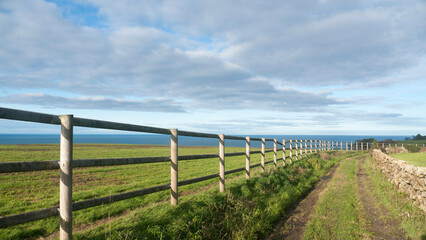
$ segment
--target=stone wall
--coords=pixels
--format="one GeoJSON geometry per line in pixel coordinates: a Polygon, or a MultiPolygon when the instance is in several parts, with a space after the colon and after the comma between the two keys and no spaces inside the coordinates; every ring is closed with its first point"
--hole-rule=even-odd
{"type": "Polygon", "coordinates": [[[408,153],[408,150],[403,147],[397,146],[395,147],[387,147],[384,149],[386,154],[404,153],[408,153]]]}
{"type": "Polygon", "coordinates": [[[402,160],[395,159],[383,153],[377,149],[372,149],[372,156],[376,161],[380,167],[382,172],[386,175],[389,180],[396,185],[398,191],[403,192],[409,195],[411,199],[413,199],[415,204],[421,208],[425,214],[426,212],[426,167],[415,167],[402,160]]]}

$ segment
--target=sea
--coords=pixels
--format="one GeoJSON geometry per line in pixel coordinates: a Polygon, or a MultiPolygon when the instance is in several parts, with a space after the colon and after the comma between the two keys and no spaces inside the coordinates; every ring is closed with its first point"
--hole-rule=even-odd
{"type": "MultiPolygon", "coordinates": [[[[74,143],[110,144],[138,144],[161,145],[170,145],[170,135],[146,134],[134,134],[130,135],[110,134],[75,134],[73,138],[74,143]]],[[[388,136],[366,135],[252,135],[249,137],[264,138],[268,138],[277,139],[280,143],[284,139],[288,140],[292,139],[305,140],[319,140],[343,142],[353,142],[368,138],[373,138],[379,141],[387,139],[398,140],[405,140],[408,136],[388,136]]],[[[58,144],[60,141],[60,134],[0,134],[0,145],[11,144],[58,144]]],[[[219,140],[217,139],[180,136],[178,140],[180,146],[218,146],[219,140]]],[[[225,140],[225,146],[241,147],[245,147],[245,141],[239,140],[225,140]]],[[[260,148],[261,144],[259,141],[252,141],[251,146],[260,148]]],[[[273,148],[273,142],[266,142],[266,148],[273,148]]]]}

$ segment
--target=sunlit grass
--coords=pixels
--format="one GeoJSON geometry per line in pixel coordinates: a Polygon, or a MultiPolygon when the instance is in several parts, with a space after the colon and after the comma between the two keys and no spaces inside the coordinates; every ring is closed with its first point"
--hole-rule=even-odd
{"type": "Polygon", "coordinates": [[[420,167],[426,167],[426,152],[421,152],[417,153],[400,153],[389,155],[392,156],[394,158],[405,161],[409,164],[420,167]]]}

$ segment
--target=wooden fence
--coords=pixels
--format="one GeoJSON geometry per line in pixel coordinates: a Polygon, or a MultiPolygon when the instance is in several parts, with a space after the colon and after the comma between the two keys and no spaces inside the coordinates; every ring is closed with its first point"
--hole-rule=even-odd
{"type": "Polygon", "coordinates": [[[265,138],[245,137],[185,131],[174,129],[168,129],[89,119],[77,118],[72,115],[52,115],[5,108],[0,108],[0,119],[5,119],[57,125],[61,125],[60,142],[60,161],[31,161],[0,163],[0,173],[8,173],[60,169],[60,201],[59,206],[33,211],[0,217],[0,229],[11,226],[60,215],[60,239],[72,239],[72,212],[88,208],[132,198],[170,189],[171,193],[171,205],[178,205],[178,187],[203,181],[210,179],[219,178],[220,193],[225,191],[225,175],[245,170],[246,179],[250,179],[250,169],[261,166],[261,171],[265,171],[265,165],[271,163],[277,168],[278,161],[282,161],[285,166],[287,158],[290,163],[314,152],[335,150],[360,151],[369,149],[369,143],[359,143],[318,140],[284,140],[280,143],[277,139],[265,138]],[[170,183],[118,194],[75,202],[72,202],[73,168],[153,163],[170,161],[171,165],[170,183]],[[171,142],[170,147],[170,156],[125,158],[91,159],[73,159],[73,130],[75,126],[84,127],[159,134],[170,135],[171,142]],[[204,176],[181,181],[178,180],[178,161],[201,159],[219,158],[219,173],[204,176]],[[178,155],[178,142],[179,136],[186,136],[218,139],[219,147],[218,154],[188,155],[178,155]],[[246,152],[225,153],[225,143],[226,139],[246,141],[246,152]],[[246,166],[241,168],[225,170],[225,158],[233,156],[245,156],[246,160],[246,166]],[[250,165],[250,155],[261,153],[261,164],[250,165]],[[261,142],[261,151],[251,151],[250,146],[253,141],[261,142]],[[265,162],[265,155],[269,152],[273,152],[273,160],[265,162]],[[265,150],[266,141],[273,142],[273,148],[265,150]],[[277,158],[277,153],[282,151],[282,158],[277,158]],[[290,151],[286,157],[286,150],[290,151]],[[285,149],[287,144],[289,148],[285,149]]]}

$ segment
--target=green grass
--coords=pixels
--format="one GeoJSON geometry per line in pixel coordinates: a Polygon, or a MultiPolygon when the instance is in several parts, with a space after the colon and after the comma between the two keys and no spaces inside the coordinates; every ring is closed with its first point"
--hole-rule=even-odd
{"type": "MultiPolygon", "coordinates": [[[[153,163],[151,164],[143,164],[107,167],[79,168],[73,170],[73,202],[125,192],[167,183],[170,181],[170,163],[153,163]]],[[[8,215],[55,206],[59,204],[59,170],[20,173],[0,174],[0,215],[8,215]]],[[[93,224],[108,217],[119,217],[140,208],[144,209],[148,206],[167,205],[170,194],[169,190],[160,192],[107,205],[91,208],[73,213],[73,223],[76,227],[93,224]]],[[[74,159],[122,157],[170,156],[170,148],[166,146],[161,146],[89,144],[76,144],[74,148],[74,159]]],[[[47,160],[54,160],[59,158],[59,145],[0,145],[0,151],[2,155],[1,162],[47,160]]],[[[59,227],[59,221],[57,217],[53,217],[0,230],[0,239],[34,238],[55,232],[59,227]]],[[[219,167],[218,159],[199,159],[201,160],[180,161],[179,166],[179,180],[187,179],[217,173],[219,167]]],[[[184,195],[183,200],[189,194],[217,185],[217,178],[202,182],[185,186],[179,188],[180,193],[184,195]]],[[[179,155],[217,153],[218,147],[179,147],[179,155]]],[[[226,157],[226,170],[245,167],[245,156],[226,157]]],[[[241,172],[228,175],[227,179],[234,178],[243,182],[244,174],[241,172]]],[[[260,153],[251,156],[251,164],[260,163],[260,153]]],[[[237,148],[227,147],[225,152],[243,152],[245,148],[237,148]]],[[[273,153],[266,153],[266,161],[273,160],[273,153]]],[[[279,151],[278,158],[283,154],[279,151]]],[[[258,167],[254,174],[259,171],[258,167]]]]}
{"type": "Polygon", "coordinates": [[[364,164],[366,171],[371,179],[373,189],[372,190],[376,197],[377,203],[387,208],[394,218],[399,219],[400,223],[400,226],[394,226],[397,228],[403,229],[411,239],[426,239],[426,217],[419,208],[414,205],[412,200],[407,195],[396,191],[394,184],[390,183],[385,176],[381,173],[380,168],[375,162],[375,160],[371,158],[367,158],[364,164]]]}
{"type": "Polygon", "coordinates": [[[75,239],[103,239],[107,238],[118,239],[255,239],[265,237],[273,227],[276,220],[298,200],[305,195],[324,173],[328,169],[341,158],[333,158],[329,160],[322,160],[316,155],[297,161],[293,164],[263,173],[247,181],[242,177],[228,184],[228,191],[224,194],[218,193],[217,187],[200,194],[184,197],[176,208],[166,203],[134,211],[123,217],[115,219],[106,225],[97,227],[75,234],[75,239]]]}
{"type": "MultiPolygon", "coordinates": [[[[349,159],[342,161],[327,189],[320,198],[311,216],[312,217],[306,228],[303,238],[306,239],[369,239],[373,236],[368,227],[369,222],[357,189],[358,185],[356,175],[358,168],[358,160],[354,159],[349,159]]],[[[389,212],[385,215],[377,214],[383,221],[396,223],[400,225],[391,226],[397,231],[401,231],[411,239],[426,239],[426,217],[422,214],[422,210],[415,206],[410,198],[404,194],[396,191],[394,185],[387,180],[385,176],[381,173],[380,168],[371,157],[367,157],[363,166],[371,181],[371,188],[369,193],[374,202],[376,208],[381,212],[389,212]]]]}
{"type": "Polygon", "coordinates": [[[407,144],[405,143],[410,144],[418,144],[420,147],[423,143],[424,144],[426,145],[426,140],[406,140],[402,141],[398,141],[398,145],[400,145],[402,143],[407,144]]]}
{"type": "Polygon", "coordinates": [[[357,177],[356,179],[357,161],[353,159],[346,159],[340,163],[339,167],[334,175],[334,177],[326,191],[320,198],[311,215],[312,218],[307,226],[302,239],[362,239],[369,236],[366,226],[365,218],[361,217],[363,213],[361,201],[357,194],[357,177]]]}
{"type": "Polygon", "coordinates": [[[403,153],[391,154],[390,156],[397,159],[406,161],[409,164],[411,164],[418,167],[426,167],[426,152],[422,152],[420,153],[403,153]]]}

